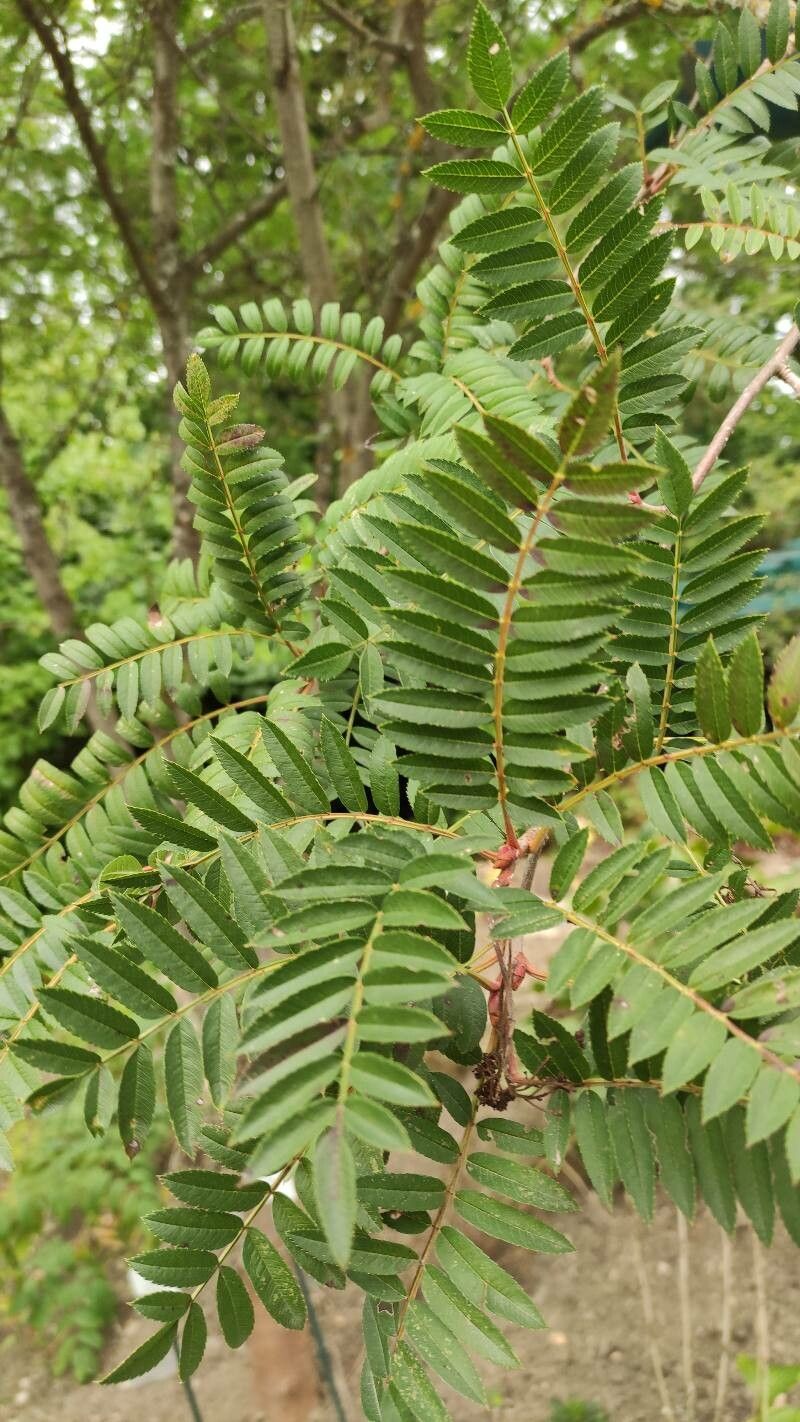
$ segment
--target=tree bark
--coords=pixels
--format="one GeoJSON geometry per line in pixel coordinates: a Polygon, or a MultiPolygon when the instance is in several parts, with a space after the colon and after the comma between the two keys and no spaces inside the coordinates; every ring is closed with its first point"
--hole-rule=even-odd
{"type": "MultiPolygon", "coordinates": [[[[287,189],[294,220],[302,270],[311,303],[317,315],[325,303],[337,300],[336,283],[319,194],[319,184],[314,161],[290,0],[263,0],[263,14],[274,103],[280,132],[287,189]]],[[[326,403],[329,419],[335,431],[340,457],[340,488],[335,492],[332,441],[322,438],[318,447],[317,465],[319,498],[324,505],[369,467],[370,459],[363,422],[358,419],[354,388],[328,392],[326,403]]]]}
{"type": "Polygon", "coordinates": [[[335,286],[332,261],[325,231],[319,195],[319,187],[313,157],[294,27],[289,0],[264,0],[263,10],[275,107],[282,141],[283,161],[302,267],[312,305],[317,313],[324,303],[335,299],[335,286]]]}
{"type": "Polygon", "coordinates": [[[167,377],[167,412],[173,508],[173,529],[172,550],[175,557],[196,559],[199,554],[199,538],[193,526],[193,507],[187,497],[191,480],[181,466],[183,447],[178,431],[179,417],[172,400],[173,387],[182,377],[188,352],[189,315],[188,310],[189,291],[181,251],[181,231],[177,185],[178,141],[179,137],[177,91],[179,67],[176,34],[179,0],[151,0],[153,79],[151,120],[150,196],[153,256],[156,281],[163,298],[157,316],[167,377]]]}
{"type": "Polygon", "coordinates": [[[53,633],[59,641],[78,634],[78,624],[73,603],[61,579],[59,565],[48,538],[36,489],[25,468],[18,442],[10,426],[4,409],[0,405],[0,478],[7,494],[10,518],[20,543],[25,567],[35,586],[40,601],[46,613],[53,633]]]}

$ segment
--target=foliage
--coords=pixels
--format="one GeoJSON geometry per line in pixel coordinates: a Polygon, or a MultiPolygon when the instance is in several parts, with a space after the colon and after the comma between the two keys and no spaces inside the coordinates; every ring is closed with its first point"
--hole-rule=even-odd
{"type": "Polygon", "coordinates": [[[118,1311],[118,1298],[110,1276],[112,1261],[146,1237],[140,1217],[161,1201],[154,1175],[156,1154],[166,1135],[163,1121],[138,1159],[130,1164],[121,1159],[110,1137],[98,1142],[88,1135],[81,1114],[73,1109],[31,1119],[18,1134],[18,1166],[0,1194],[0,1247],[4,1260],[2,1301],[9,1314],[27,1324],[47,1347],[54,1374],[72,1373],[80,1382],[95,1376],[104,1342],[118,1311]],[[58,1167],[58,1189],[54,1189],[54,1157],[58,1167]]]}
{"type": "Polygon", "coordinates": [[[554,1402],[550,1417],[550,1422],[608,1422],[607,1413],[597,1405],[576,1400],[561,1403],[554,1402]]]}
{"type": "Polygon", "coordinates": [[[785,1404],[785,1397],[800,1383],[800,1366],[767,1364],[765,1373],[760,1367],[758,1360],[748,1355],[738,1355],[737,1367],[753,1396],[757,1409],[753,1422],[797,1422],[800,1417],[800,1407],[785,1404]]]}
{"type": "Polygon", "coordinates": [[[673,238],[662,226],[663,196],[674,177],[694,199],[720,167],[773,181],[757,103],[799,84],[782,0],[772,0],[763,86],[748,67],[753,32],[717,33],[711,66],[698,75],[699,111],[667,98],[667,152],[657,176],[635,161],[609,171],[619,136],[596,86],[570,97],[567,55],[555,55],[515,93],[507,40],[479,4],[468,44],[468,73],[482,109],[441,110],[422,121],[435,139],[492,153],[434,163],[429,176],[463,195],[437,265],[420,286],[420,337],[402,354],[376,324],[302,302],[219,307],[202,341],[232,360],[342,381],[362,363],[382,362],[372,387],[382,460],[320,518],[256,425],[235,423],[236,396],[215,396],[204,361],[194,355],[175,394],[206,560],[199,585],[178,568],[158,625],[97,625],[44,659],[56,682],[43,703],[42,724],[79,723],[93,682],[139,757],[96,735],[68,776],[42,766],[27,781],[4,838],[5,959],[0,967],[0,1129],[33,1104],[84,1096],[92,1128],[116,1127],[129,1157],[140,1153],[163,1089],[175,1139],[190,1163],[165,1177],[175,1204],[146,1216],[159,1246],[135,1258],[138,1271],[164,1289],[135,1306],[161,1326],[106,1382],[146,1373],[180,1337],[182,1377],[201,1363],[211,1281],[225,1338],[238,1347],[253,1326],[242,1283],[226,1261],[238,1245],[255,1294],[284,1327],[303,1327],[306,1304],[288,1260],[334,1289],[352,1282],[365,1293],[362,1405],[370,1422],[446,1417],[431,1373],[475,1401],[486,1396],[474,1357],[513,1367],[518,1359],[494,1318],[538,1329],[544,1320],[518,1283],[472,1236],[557,1255],[572,1246],[550,1219],[577,1207],[557,1176],[572,1140],[603,1203],[621,1187],[648,1221],[658,1180],[689,1219],[701,1198],[729,1232],[739,1203],[768,1244],[778,1212],[800,1242],[799,892],[770,893],[746,868],[749,849],[769,853],[773,831],[800,829],[800,642],[787,645],[766,682],[754,613],[760,519],[736,512],[747,471],[698,472],[679,417],[710,329],[686,311],[669,268],[673,238]],[[202,713],[198,698],[260,639],[274,652],[275,682],[249,703],[202,713]],[[514,995],[531,968],[513,940],[559,925],[566,934],[548,970],[546,1007],[514,1017],[514,995]],[[618,810],[620,786],[639,797],[642,820],[629,835],[618,810]],[[512,1100],[541,1105],[541,1126],[505,1116],[512,1100]],[[398,1170],[390,1153],[412,1149],[436,1169],[398,1170]],[[533,870],[549,854],[549,891],[532,893],[533,870]],[[475,948],[478,919],[489,928],[488,946],[475,948]],[[261,1228],[270,1208],[280,1247],[261,1228]],[[291,1173],[298,1203],[277,1190],[291,1173]]]}

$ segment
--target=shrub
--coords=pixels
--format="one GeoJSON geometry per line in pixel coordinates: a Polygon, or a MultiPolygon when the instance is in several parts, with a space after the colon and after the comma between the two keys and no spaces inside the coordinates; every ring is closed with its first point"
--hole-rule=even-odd
{"type": "Polygon", "coordinates": [[[677,228],[662,201],[675,180],[711,214],[685,225],[689,247],[707,232],[724,257],[761,248],[797,256],[795,210],[776,199],[775,164],[754,189],[768,104],[799,84],[784,0],[774,0],[764,36],[746,9],[736,39],[721,25],[709,67],[698,65],[699,112],[656,90],[646,111],[668,125],[670,146],[610,172],[620,134],[596,88],[565,99],[567,55],[555,55],[510,101],[512,65],[502,34],[479,5],[469,46],[469,75],[482,108],[429,115],[423,122],[437,138],[492,154],[436,164],[430,177],[464,194],[438,265],[422,284],[421,335],[405,356],[376,321],[299,301],[219,309],[200,341],[227,362],[342,384],[359,363],[372,368],[380,462],[321,518],[256,425],[233,423],[236,395],[216,395],[199,356],[176,392],[205,563],[174,571],[157,620],[91,627],[44,660],[57,681],[43,703],[43,724],[78,724],[91,696],[118,713],[121,742],[96,733],[67,774],[40,763],[6,823],[5,1084],[37,1103],[84,1093],[91,1129],[116,1125],[130,1157],[142,1149],[162,1079],[175,1138],[191,1164],[165,1177],[176,1203],[147,1216],[159,1246],[134,1262],[161,1290],[134,1305],[160,1327],[107,1381],[147,1372],[179,1337],[183,1377],[201,1362],[212,1283],[225,1338],[238,1347],[253,1326],[250,1299],[229,1258],[241,1242],[245,1272],[266,1309],[289,1329],[304,1326],[305,1303],[289,1262],[334,1289],[349,1280],[364,1292],[363,1409],[372,1422],[445,1417],[431,1373],[477,1401],[485,1396],[475,1359],[516,1363],[498,1320],[541,1328],[537,1306],[472,1235],[551,1254],[572,1248],[550,1217],[576,1208],[557,1175],[571,1141],[605,1205],[620,1184],[648,1220],[658,1181],[689,1218],[699,1194],[727,1231],[741,1202],[761,1240],[771,1240],[776,1210],[800,1240],[797,891],[772,894],[744,855],[771,850],[770,828],[800,825],[800,642],[782,651],[765,694],[754,597],[758,519],[735,514],[747,473],[716,468],[728,435],[771,376],[787,370],[800,333],[789,321],[779,342],[742,328],[738,352],[746,383],[702,456],[679,428],[680,403],[722,340],[718,324],[687,316],[669,268],[677,228]],[[547,972],[547,1008],[514,1016],[515,993],[533,966],[515,946],[522,936],[561,925],[567,933],[547,972]],[[227,701],[226,681],[259,640],[275,653],[278,681],[243,701],[227,701]],[[397,1168],[393,1154],[410,1150],[435,1163],[428,1174],[397,1168]],[[621,787],[638,797],[637,824],[625,827],[617,804],[621,787]],[[507,1117],[510,1102],[536,1101],[543,1121],[507,1117]],[[532,892],[535,866],[547,855],[547,888],[532,892]],[[590,836],[607,846],[603,858],[586,861],[590,836]],[[489,923],[489,945],[476,949],[477,919],[489,923]],[[291,1174],[298,1202],[279,1192],[291,1174]],[[281,1247],[261,1227],[269,1213],[281,1247]]]}

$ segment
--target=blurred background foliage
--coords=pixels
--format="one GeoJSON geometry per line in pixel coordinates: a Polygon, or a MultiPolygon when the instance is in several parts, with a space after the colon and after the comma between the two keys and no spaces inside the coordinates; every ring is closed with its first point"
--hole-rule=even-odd
{"type": "MultiPolygon", "coordinates": [[[[150,606],[171,551],[188,552],[173,537],[167,380],[213,305],[308,289],[296,224],[285,194],[281,128],[261,3],[191,4],[186,0],[61,0],[46,7],[35,0],[7,0],[0,13],[0,422],[19,453],[71,609],[73,629],[150,606]],[[101,172],[43,41],[42,24],[69,65],[80,105],[102,159],[101,172]],[[134,246],[174,295],[177,312],[159,312],[136,264],[134,246]],[[110,206],[109,192],[123,205],[126,232],[110,206]]],[[[386,305],[401,266],[404,287],[394,299],[394,328],[411,329],[416,312],[414,290],[445,227],[421,171],[432,155],[414,115],[453,103],[471,7],[456,0],[295,0],[293,16],[318,194],[337,293],[345,306],[371,313],[386,305]]],[[[628,113],[657,84],[673,79],[691,98],[693,61],[716,13],[736,18],[736,5],[686,0],[640,0],[608,7],[593,0],[502,0],[494,6],[524,69],[569,42],[579,84],[603,80],[620,99],[619,116],[652,147],[665,137],[628,113]]],[[[0,653],[5,671],[0,688],[0,809],[5,809],[37,753],[65,763],[76,746],[38,741],[34,711],[47,680],[36,662],[61,631],[31,580],[31,552],[20,546],[18,497],[4,471],[9,442],[0,444],[0,573],[5,593],[0,614],[0,653]]],[[[738,431],[730,457],[755,465],[754,498],[765,516],[764,545],[780,549],[798,535],[797,407],[769,393],[738,431]]],[[[244,381],[243,406],[264,425],[295,475],[317,464],[323,498],[349,478],[324,402],[261,374],[244,381]]],[[[751,325],[769,332],[785,303],[785,271],[764,253],[723,264],[705,241],[678,259],[694,305],[719,318],[743,313],[751,325]]],[[[719,419],[714,381],[698,382],[689,419],[699,442],[719,419]]],[[[784,621],[795,610],[797,569],[783,567],[780,599],[784,621]]],[[[670,215],[681,221],[679,188],[670,215]]]]}

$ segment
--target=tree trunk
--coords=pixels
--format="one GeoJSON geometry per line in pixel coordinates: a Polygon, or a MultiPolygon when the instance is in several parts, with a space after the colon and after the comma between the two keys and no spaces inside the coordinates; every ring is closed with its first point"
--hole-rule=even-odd
{"type": "Polygon", "coordinates": [[[188,351],[188,285],[185,279],[180,240],[180,220],[177,185],[178,116],[177,93],[179,58],[177,43],[178,0],[152,0],[150,8],[153,44],[153,90],[151,111],[152,133],[150,173],[150,196],[155,277],[161,296],[157,316],[167,377],[167,416],[169,432],[169,452],[173,500],[173,556],[197,559],[200,541],[193,527],[193,508],[187,497],[190,479],[180,465],[183,449],[178,433],[179,416],[172,401],[173,386],[182,378],[188,351]]]}
{"type": "MultiPolygon", "coordinates": [[[[281,140],[288,193],[293,215],[302,271],[312,305],[317,315],[324,303],[337,300],[334,270],[326,234],[313,155],[290,0],[264,0],[263,11],[273,95],[281,140]]],[[[370,459],[363,422],[354,420],[355,402],[352,391],[346,389],[327,393],[327,412],[339,446],[341,491],[370,465],[370,459]]],[[[334,494],[334,484],[331,442],[323,438],[318,447],[319,500],[326,505],[334,494]]]]}
{"type": "Polygon", "coordinates": [[[24,564],[35,586],[40,601],[47,615],[53,634],[59,641],[79,633],[73,604],[61,580],[59,565],[48,539],[37,492],[24,466],[18,442],[9,424],[4,410],[0,406],[0,478],[7,494],[10,517],[21,546],[24,564]]]}
{"type": "MultiPolygon", "coordinates": [[[[33,583],[55,639],[60,642],[70,637],[82,636],[72,601],[61,579],[59,564],[48,539],[37,491],[25,468],[18,442],[0,404],[0,482],[6,490],[10,517],[21,546],[24,565],[33,583]]],[[[93,730],[101,729],[110,734],[114,723],[99,712],[93,693],[86,710],[86,718],[93,730]]]]}

